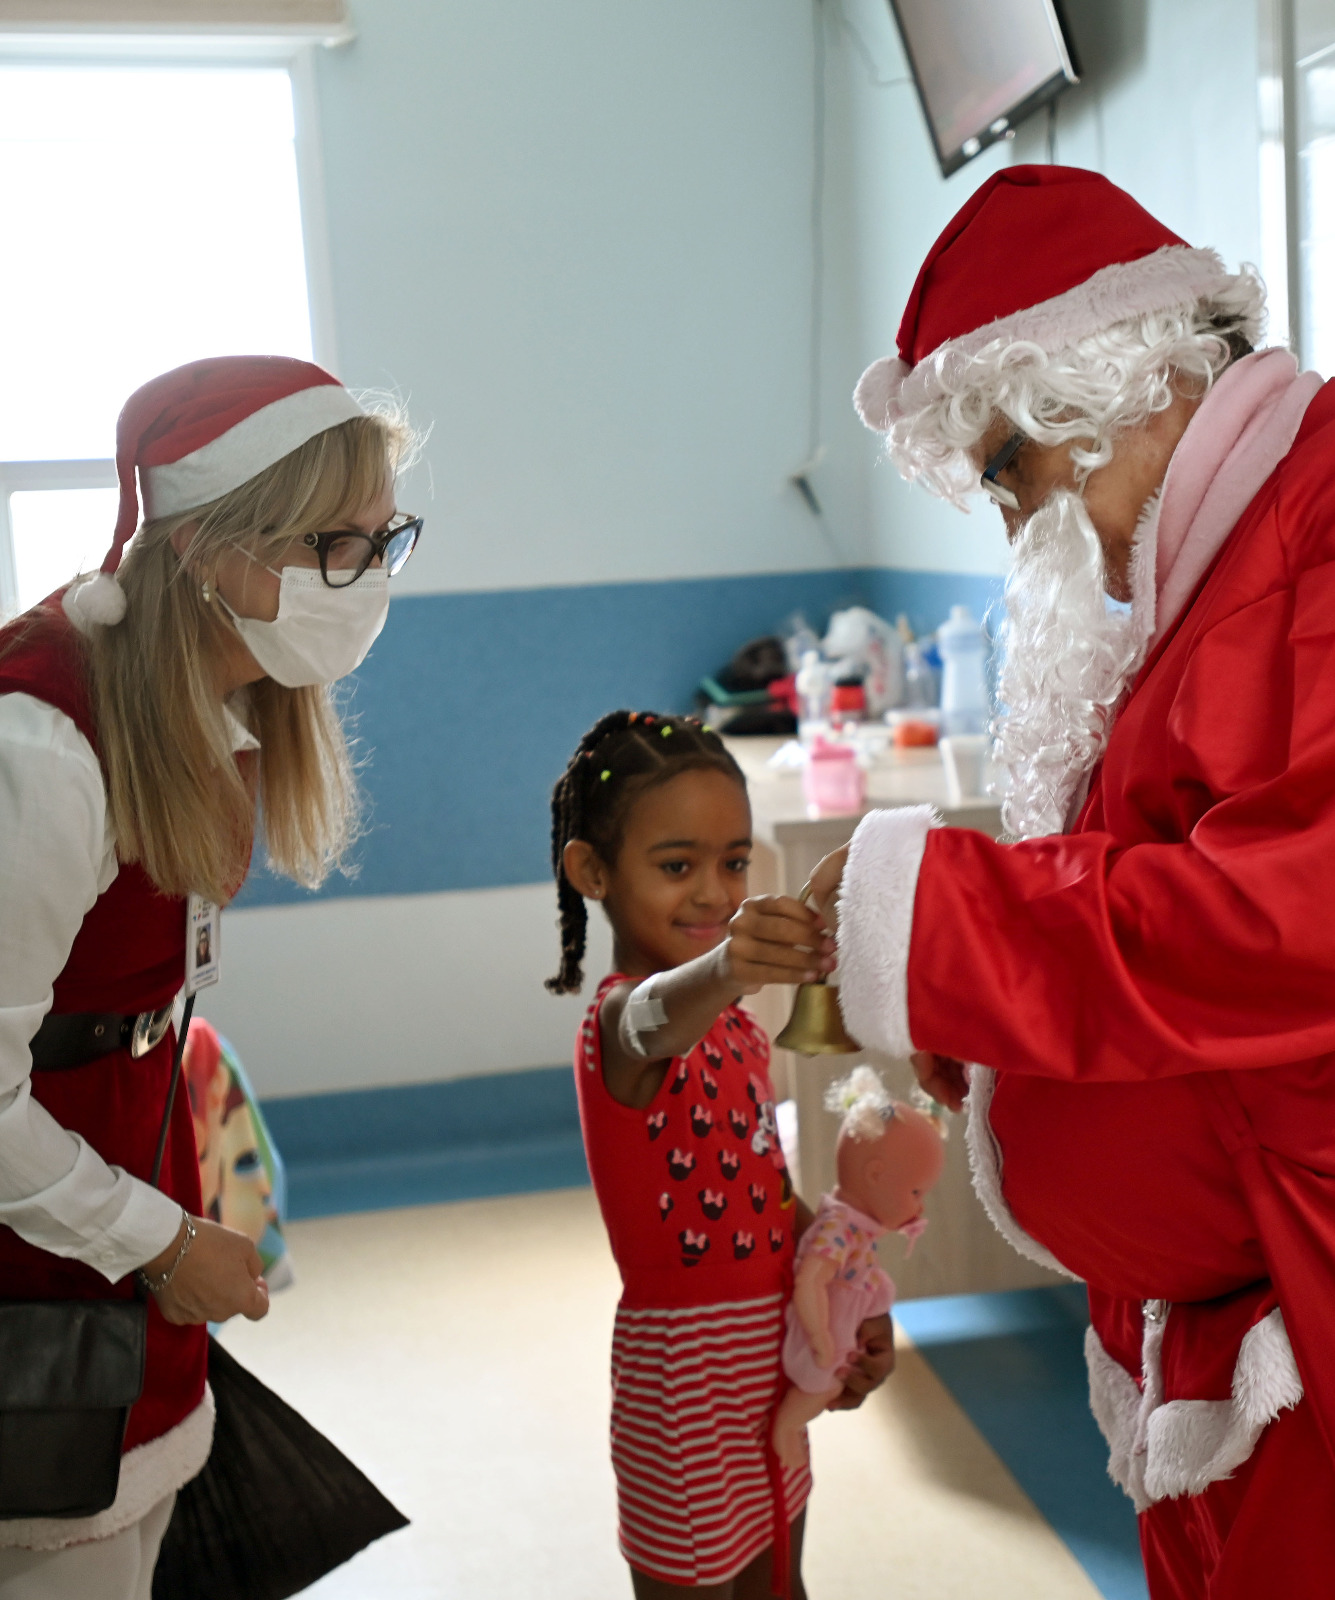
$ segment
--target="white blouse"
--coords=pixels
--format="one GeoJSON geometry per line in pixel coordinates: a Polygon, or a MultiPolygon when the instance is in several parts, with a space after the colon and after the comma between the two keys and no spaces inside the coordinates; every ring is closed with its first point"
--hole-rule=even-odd
{"type": "MultiPolygon", "coordinates": [[[[113,1283],[167,1248],[180,1226],[181,1207],[147,1183],[104,1161],[81,1137],[65,1129],[32,1097],[30,1041],[53,1003],[53,983],[64,967],[85,915],[115,878],[118,869],[100,765],[91,745],[66,714],[28,694],[0,694],[0,1222],[43,1250],[88,1263],[113,1283]]],[[[235,749],[257,747],[250,733],[229,713],[235,749]]]]}

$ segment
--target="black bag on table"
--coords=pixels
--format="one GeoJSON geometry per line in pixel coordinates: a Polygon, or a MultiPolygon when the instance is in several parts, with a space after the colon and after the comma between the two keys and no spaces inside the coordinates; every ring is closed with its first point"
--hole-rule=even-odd
{"type": "Polygon", "coordinates": [[[180,1490],[153,1576],[152,1600],[283,1600],[312,1584],[377,1539],[407,1525],[407,1520],[346,1456],[211,1338],[209,1344],[209,1378],[217,1413],[212,1451],[202,1472],[180,1490]]]}

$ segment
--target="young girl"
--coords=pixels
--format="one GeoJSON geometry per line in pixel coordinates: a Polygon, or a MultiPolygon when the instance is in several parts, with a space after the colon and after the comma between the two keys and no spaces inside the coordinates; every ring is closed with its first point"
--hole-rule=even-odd
{"type": "MultiPolygon", "coordinates": [[[[552,846],[561,917],[562,962],[550,990],[575,993],[581,986],[588,899],[601,902],[613,927],[615,969],[601,984],[576,1042],[576,1074],[587,1159],[624,1286],[613,1338],[612,1456],[618,1484],[620,1540],[639,1600],[691,1594],[718,1600],[757,1600],[776,1592],[805,1600],[798,1569],[809,1471],[781,1468],[768,1443],[770,1419],[783,1383],[780,1358],[796,1233],[810,1216],[793,1195],[777,1138],[766,1036],[736,1001],[767,983],[804,981],[832,969],[834,947],[817,914],[789,897],[744,898],[752,830],[744,778],[718,738],[691,719],[618,711],[586,733],[554,793],[552,846]]],[[[854,1405],[890,1368],[888,1325],[867,1340],[844,1403],[854,1405]]]]}

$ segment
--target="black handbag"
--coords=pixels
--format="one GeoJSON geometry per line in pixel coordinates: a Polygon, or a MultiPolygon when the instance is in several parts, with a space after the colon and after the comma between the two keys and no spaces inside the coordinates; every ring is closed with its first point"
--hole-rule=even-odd
{"type": "MultiPolygon", "coordinates": [[[[88,1517],[112,1506],[117,1494],[123,1442],[130,1408],[143,1390],[148,1308],[140,1290],[132,1300],[0,1301],[0,1519],[88,1517]]],[[[194,996],[188,998],[176,1046],[151,1181],[158,1183],[194,996]]]]}

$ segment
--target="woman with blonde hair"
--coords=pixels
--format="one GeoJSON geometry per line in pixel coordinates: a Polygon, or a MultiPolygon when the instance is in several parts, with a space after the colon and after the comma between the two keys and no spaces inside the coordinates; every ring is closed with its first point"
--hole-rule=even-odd
{"type": "MultiPolygon", "coordinates": [[[[0,1368],[24,1374],[23,1313],[54,1308],[63,1340],[75,1315],[147,1298],[146,1359],[108,1491],[82,1484],[83,1451],[53,1445],[22,1405],[49,1405],[66,1377],[58,1373],[35,1403],[12,1378],[0,1378],[0,1595],[148,1600],[157,1553],[178,1489],[200,1471],[210,1451],[214,1413],[206,1380],[207,1322],[265,1315],[269,1296],[250,1240],[200,1216],[198,1164],[188,1098],[181,1094],[164,1121],[173,1057],[172,1008],[186,973],[188,913],[230,900],[245,879],[258,821],[276,868],[312,887],[340,860],[355,830],[355,785],[329,685],[359,665],[387,617],[388,579],[410,556],[422,524],[396,514],[394,484],[409,438],[399,418],[370,414],[327,372],[287,357],[235,357],[196,362],[151,381],[129,399],[117,427],[120,516],[102,572],[76,582],[0,631],[0,1308],[18,1319],[0,1323],[0,1368]],[[7,1461],[4,1436],[16,1416],[46,1445],[7,1461]],[[164,1149],[159,1184],[149,1183],[157,1149],[164,1149]]],[[[70,1346],[97,1366],[107,1333],[90,1325],[70,1346]]],[[[67,1379],[85,1398],[97,1388],[82,1368],[67,1379]]]]}

